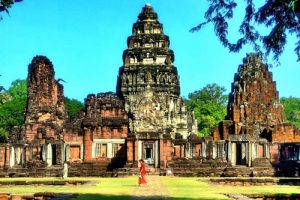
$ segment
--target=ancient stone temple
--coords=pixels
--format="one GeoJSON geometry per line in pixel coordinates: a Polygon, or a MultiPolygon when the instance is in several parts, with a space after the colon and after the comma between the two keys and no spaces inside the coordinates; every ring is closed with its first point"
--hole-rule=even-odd
{"type": "MultiPolygon", "coordinates": [[[[175,139],[176,134],[183,139],[187,139],[188,135],[196,132],[196,126],[193,117],[190,117],[183,100],[180,96],[180,90],[179,79],[176,67],[173,65],[174,59],[174,55],[173,51],[169,49],[170,42],[169,37],[164,34],[163,29],[163,25],[159,22],[156,14],[150,4],[146,4],[139,15],[137,22],[133,24],[132,35],[127,38],[128,47],[123,54],[123,65],[119,71],[117,87],[117,93],[120,98],[124,99],[125,109],[128,113],[129,119],[129,130],[131,135],[127,143],[127,149],[128,161],[133,162],[143,159],[157,167],[166,165],[166,162],[171,160],[173,155],[171,139],[175,139]],[[188,123],[190,119],[193,123],[188,123]]],[[[187,149],[182,147],[182,156],[188,154],[187,149]]]]}
{"type": "Polygon", "coordinates": [[[72,119],[68,117],[64,102],[63,85],[55,77],[54,67],[49,59],[43,56],[35,56],[28,67],[28,98],[25,116],[25,123],[19,127],[14,127],[6,143],[0,145],[0,176],[62,176],[63,165],[68,165],[69,176],[102,176],[135,173],[138,168],[138,160],[142,159],[148,164],[147,168],[164,175],[169,167],[174,175],[185,176],[298,176],[300,172],[300,134],[294,125],[287,123],[272,74],[259,55],[253,53],[247,54],[234,77],[228,103],[227,116],[209,137],[201,138],[197,136],[197,124],[193,115],[187,109],[184,101],[180,96],[180,87],[177,69],[174,65],[174,52],[169,49],[170,43],[169,38],[163,32],[163,27],[150,4],[146,4],[133,25],[132,34],[127,41],[128,47],[123,54],[123,65],[119,70],[116,93],[110,92],[87,95],[84,108],[72,119]]]}

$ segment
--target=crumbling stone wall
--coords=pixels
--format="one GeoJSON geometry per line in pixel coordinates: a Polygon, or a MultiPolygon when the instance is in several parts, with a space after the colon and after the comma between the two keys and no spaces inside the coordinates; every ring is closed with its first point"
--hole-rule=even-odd
{"type": "MultiPolygon", "coordinates": [[[[99,93],[97,96],[92,94],[87,96],[85,100],[86,110],[85,109],[86,114],[82,124],[84,131],[83,141],[84,145],[84,159],[85,161],[101,159],[101,157],[113,157],[109,151],[109,145],[114,145],[117,140],[120,139],[123,141],[127,138],[128,128],[128,117],[126,113],[123,108],[123,102],[119,99],[115,93],[110,92],[106,93],[99,93]],[[108,145],[105,154],[107,154],[102,156],[93,155],[93,151],[96,147],[92,145],[97,145],[97,141],[103,145],[108,145]]],[[[123,153],[125,158],[125,142],[124,142],[123,153]]]]}
{"type": "MultiPolygon", "coordinates": [[[[234,77],[234,81],[232,84],[232,89],[229,95],[228,110],[226,118],[227,120],[231,120],[234,124],[226,123],[231,126],[230,134],[248,134],[253,135],[262,133],[265,129],[268,130],[275,125],[283,123],[285,119],[282,105],[280,104],[278,92],[276,89],[276,84],[272,79],[272,73],[268,71],[268,66],[262,62],[262,59],[257,54],[249,53],[243,60],[243,64],[240,65],[237,72],[234,77]]],[[[224,127],[225,136],[227,136],[226,127],[224,127]]]]}

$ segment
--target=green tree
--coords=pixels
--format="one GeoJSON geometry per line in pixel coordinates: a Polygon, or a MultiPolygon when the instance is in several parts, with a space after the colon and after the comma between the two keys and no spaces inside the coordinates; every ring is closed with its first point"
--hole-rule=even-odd
{"type": "Polygon", "coordinates": [[[81,102],[75,99],[71,99],[67,97],[65,97],[65,106],[69,117],[72,119],[75,117],[78,111],[84,108],[84,104],[81,102]]]}
{"type": "Polygon", "coordinates": [[[13,81],[9,89],[5,92],[1,94],[1,97],[5,97],[5,101],[3,101],[0,105],[0,141],[4,141],[8,134],[14,126],[19,126],[23,124],[25,120],[25,112],[27,97],[27,84],[26,80],[18,80],[20,79],[13,81]]]}
{"type": "MultiPolygon", "coordinates": [[[[9,13],[8,9],[16,2],[20,2],[23,0],[0,0],[0,12],[6,12],[7,14],[9,13]]],[[[0,15],[0,20],[2,20],[2,18],[0,15]]]]}
{"type": "Polygon", "coordinates": [[[186,101],[188,109],[194,112],[196,118],[198,123],[198,136],[206,136],[210,135],[217,126],[219,122],[223,120],[226,114],[226,109],[227,95],[225,95],[225,88],[218,85],[214,83],[215,84],[209,84],[200,90],[194,92],[189,94],[186,101]]]}
{"type": "Polygon", "coordinates": [[[287,97],[282,97],[280,100],[284,107],[284,111],[287,118],[288,122],[295,124],[298,129],[300,129],[300,98],[293,97],[285,98],[287,97]]]}
{"type": "MultiPolygon", "coordinates": [[[[287,34],[295,35],[298,40],[295,45],[295,49],[294,50],[300,63],[300,0],[268,0],[264,1],[263,5],[257,8],[257,4],[261,3],[261,1],[249,0],[242,1],[234,0],[207,0],[210,4],[204,16],[206,21],[201,23],[190,30],[192,32],[198,31],[205,25],[211,23],[213,24],[215,33],[223,46],[227,48],[232,52],[237,52],[241,50],[244,45],[249,44],[253,46],[254,50],[261,53],[266,57],[272,52],[274,56],[273,58],[276,62],[282,53],[287,41],[287,34]],[[235,42],[230,41],[228,36],[229,28],[228,22],[233,18],[235,9],[239,3],[245,3],[245,8],[244,17],[239,27],[240,36],[235,42]],[[260,28],[264,25],[264,29],[260,28]],[[268,33],[265,34],[267,29],[268,33]]],[[[235,31],[234,34],[238,37],[235,31]]]]}

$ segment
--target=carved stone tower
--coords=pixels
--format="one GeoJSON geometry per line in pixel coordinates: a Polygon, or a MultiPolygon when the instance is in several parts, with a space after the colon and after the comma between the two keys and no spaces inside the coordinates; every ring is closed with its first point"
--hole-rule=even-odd
{"type": "Polygon", "coordinates": [[[55,80],[54,74],[55,74],[51,61],[47,58],[43,56],[35,56],[32,61],[28,68],[28,99],[26,111],[25,132],[25,138],[29,141],[37,139],[48,139],[57,140],[62,139],[62,131],[67,115],[65,110],[64,103],[63,86],[59,82],[55,80]]]}
{"type": "Polygon", "coordinates": [[[235,75],[232,85],[232,90],[229,96],[228,111],[228,118],[234,122],[234,134],[261,134],[265,129],[268,130],[278,124],[283,123],[284,117],[283,107],[279,101],[279,96],[276,88],[276,84],[272,79],[272,73],[268,71],[268,66],[262,63],[261,57],[254,53],[250,53],[243,60],[243,64],[239,65],[238,71],[235,75]]]}
{"type": "Polygon", "coordinates": [[[173,64],[174,60],[174,55],[173,51],[169,49],[170,42],[169,37],[164,34],[163,30],[163,26],[158,20],[157,15],[150,4],[146,4],[143,8],[132,28],[132,35],[128,37],[127,42],[128,47],[123,54],[123,65],[119,71],[117,87],[117,95],[124,99],[125,105],[125,109],[129,115],[129,125],[130,133],[134,135],[138,140],[146,140],[151,139],[155,143],[140,143],[138,159],[144,159],[153,158],[156,166],[160,160],[158,158],[159,154],[158,149],[163,147],[158,147],[158,141],[155,141],[167,136],[174,139],[175,135],[187,140],[187,136],[196,129],[195,123],[188,123],[188,119],[192,119],[188,115],[184,101],[180,96],[180,92],[179,79],[176,68],[173,64]]]}
{"type": "Polygon", "coordinates": [[[278,146],[275,146],[271,143],[274,131],[283,124],[284,118],[283,106],[279,101],[279,96],[276,88],[276,84],[273,80],[272,73],[268,71],[268,66],[262,62],[261,58],[258,54],[250,53],[243,59],[243,63],[238,67],[238,71],[235,75],[230,94],[229,95],[228,109],[226,119],[220,125],[218,130],[214,134],[214,140],[228,140],[227,146],[228,158],[232,165],[251,165],[264,160],[268,163],[272,155],[272,160],[276,160],[274,157],[275,153],[270,154],[270,152],[278,152],[278,146]]]}

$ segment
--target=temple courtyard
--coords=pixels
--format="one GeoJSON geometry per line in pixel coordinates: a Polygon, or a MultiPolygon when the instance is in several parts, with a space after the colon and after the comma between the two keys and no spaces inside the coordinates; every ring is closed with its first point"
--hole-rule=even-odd
{"type": "Polygon", "coordinates": [[[271,199],[298,199],[300,192],[299,184],[300,179],[289,179],[285,182],[278,178],[256,178],[255,183],[251,185],[248,183],[240,184],[245,180],[252,180],[248,178],[231,178],[230,184],[224,184],[228,178],[217,178],[218,181],[208,178],[156,176],[147,176],[148,186],[137,186],[137,176],[133,176],[122,178],[86,178],[82,177],[62,179],[63,178],[22,178],[0,179],[0,199],[66,199],[107,199],[122,200],[128,199],[132,200],[141,199],[172,199],[176,200],[203,199],[262,199],[268,197],[271,199]],[[265,179],[269,179],[269,183],[265,183],[265,179]]]}

